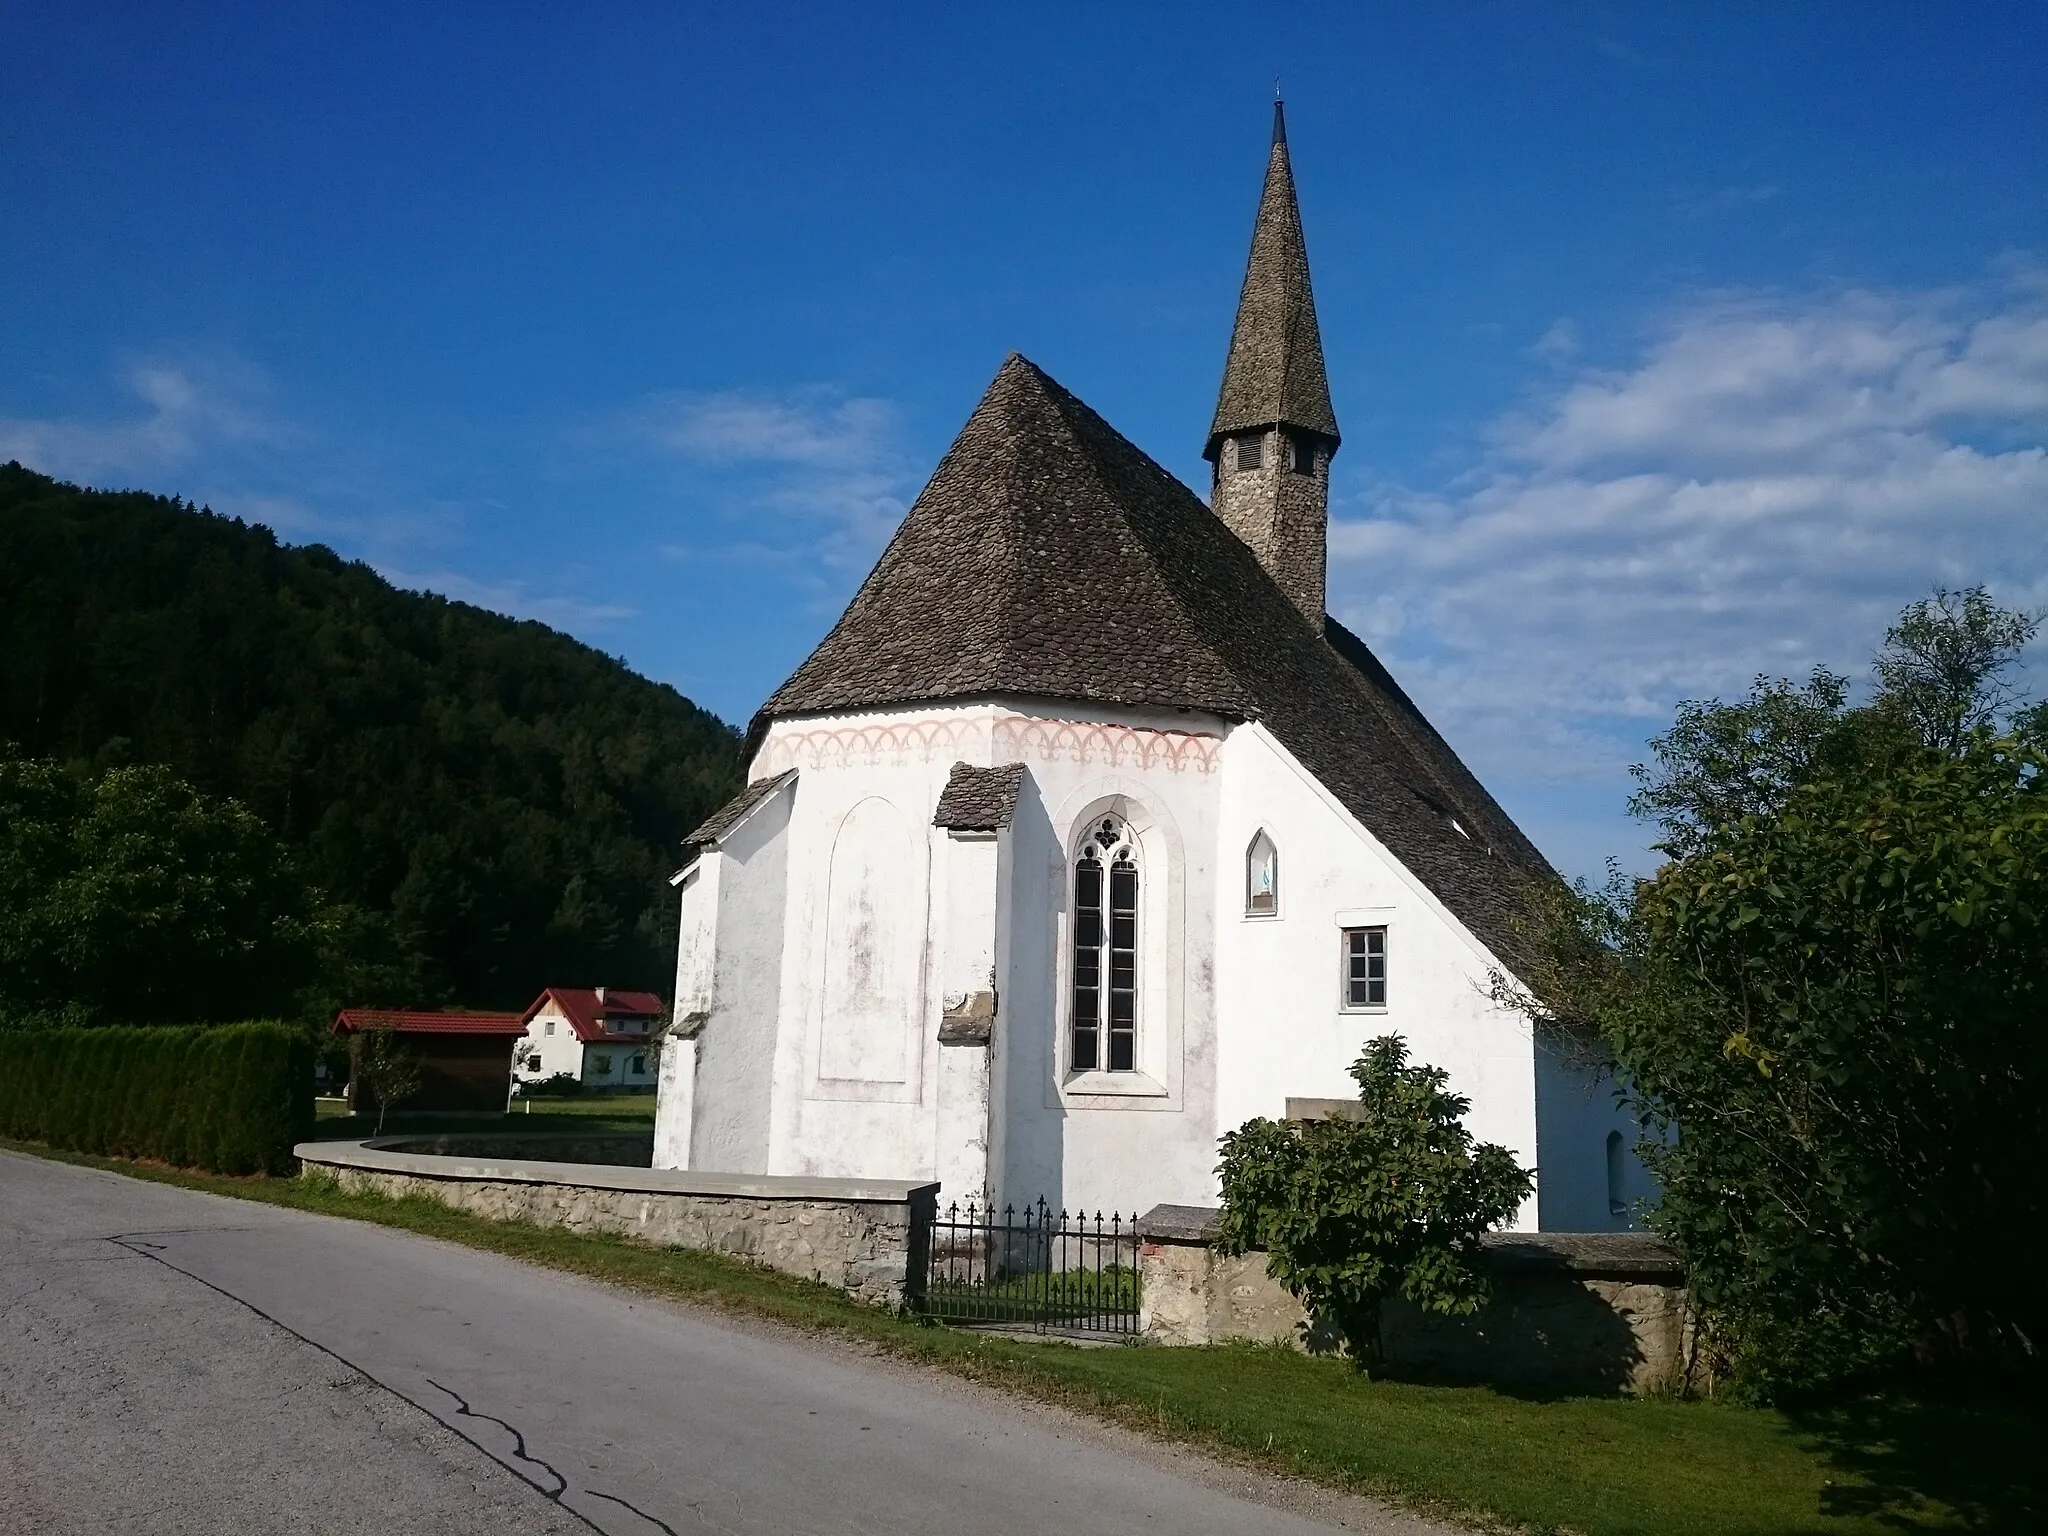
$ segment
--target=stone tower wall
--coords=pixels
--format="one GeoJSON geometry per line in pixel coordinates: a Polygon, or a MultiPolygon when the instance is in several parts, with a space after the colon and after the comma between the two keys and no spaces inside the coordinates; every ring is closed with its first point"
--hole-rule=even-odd
{"type": "Polygon", "coordinates": [[[1288,467],[1285,435],[1271,428],[1263,434],[1262,467],[1252,470],[1236,469],[1239,437],[1221,443],[1212,494],[1212,508],[1253,552],[1273,578],[1319,632],[1326,608],[1327,560],[1327,505],[1330,456],[1326,446],[1317,445],[1315,471],[1306,475],[1288,467]]]}

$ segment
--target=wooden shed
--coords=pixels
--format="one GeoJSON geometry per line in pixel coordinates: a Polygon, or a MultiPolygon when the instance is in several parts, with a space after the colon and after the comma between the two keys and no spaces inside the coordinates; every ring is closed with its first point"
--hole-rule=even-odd
{"type": "Polygon", "coordinates": [[[365,1091],[358,1097],[362,1074],[358,1071],[364,1033],[375,1030],[391,1030],[420,1063],[419,1091],[390,1107],[402,1111],[502,1111],[507,1103],[514,1045],[526,1034],[523,1014],[346,1009],[338,1013],[331,1032],[349,1039],[351,1067],[348,1097],[351,1113],[375,1111],[374,1098],[365,1091]]]}

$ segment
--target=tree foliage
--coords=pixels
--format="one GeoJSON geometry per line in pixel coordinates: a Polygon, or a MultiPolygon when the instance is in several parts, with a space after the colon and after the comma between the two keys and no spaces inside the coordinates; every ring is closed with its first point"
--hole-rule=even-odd
{"type": "Polygon", "coordinates": [[[252,813],[232,802],[212,802],[159,766],[116,767],[88,780],[49,762],[0,756],[0,1012],[17,1024],[28,1020],[161,1023],[287,1015],[298,1011],[322,964],[318,908],[278,839],[252,813]]]}
{"type": "Polygon", "coordinates": [[[686,831],[739,786],[739,736],[677,693],[558,633],[426,594],[399,592],[368,568],[319,546],[283,547],[270,532],[153,495],[78,490],[11,464],[0,467],[0,739],[79,768],[160,763],[207,795],[238,800],[275,832],[325,899],[355,967],[348,1002],[392,1007],[455,1000],[475,1006],[522,1006],[542,985],[578,977],[659,988],[672,970],[671,872],[686,831]]]}
{"type": "Polygon", "coordinates": [[[2041,1099],[2048,1072],[2048,757],[2000,684],[2032,622],[2001,623],[1979,594],[1940,594],[1903,615],[1877,661],[1878,694],[1858,708],[1836,692],[1766,684],[1740,705],[1695,705],[1657,745],[1659,772],[1649,779],[1671,859],[1651,881],[1554,895],[1523,1004],[1549,1026],[1600,1039],[1651,1131],[1640,1149],[1663,1186],[1652,1221],[1682,1252],[1714,1338],[1743,1385],[1764,1396],[1823,1390],[1938,1353],[2037,1361],[2048,1318],[2040,1276],[2048,1259],[2048,1208],[2040,1178],[2048,1137],[2041,1099]]]}
{"type": "Polygon", "coordinates": [[[1470,1101],[1447,1091],[1443,1069],[1411,1064],[1399,1035],[1370,1041],[1350,1072],[1360,1089],[1357,1117],[1290,1123],[1257,1118],[1222,1137],[1220,1173],[1224,1205],[1218,1245],[1226,1255],[1264,1249],[1270,1273],[1316,1316],[1337,1327],[1360,1364],[1378,1361],[1380,1309],[1385,1298],[1397,1293],[1423,1310],[1447,1315],[1473,1312],[1487,1300],[1488,1282],[1480,1261],[1479,1236],[1510,1218],[1533,1189],[1533,1179],[1500,1145],[1475,1144],[1463,1122],[1470,1101]]]}
{"type": "Polygon", "coordinates": [[[381,1135],[386,1114],[418,1093],[422,1079],[419,1058],[401,1040],[394,1029],[373,1027],[365,1030],[358,1036],[352,1064],[358,1104],[364,1095],[375,1103],[378,1115],[375,1133],[381,1135]]]}

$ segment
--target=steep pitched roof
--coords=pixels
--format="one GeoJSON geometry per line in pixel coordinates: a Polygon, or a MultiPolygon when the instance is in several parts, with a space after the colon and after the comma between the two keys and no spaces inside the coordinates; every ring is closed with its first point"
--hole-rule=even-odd
{"type": "Polygon", "coordinates": [[[1307,429],[1336,442],[1340,436],[1331,402],[1281,104],[1276,101],[1273,140],[1226,367],[1205,455],[1214,460],[1223,436],[1281,424],[1307,429]]]}
{"type": "Polygon", "coordinates": [[[569,1023],[577,1039],[586,1042],[622,1039],[617,1035],[608,1035],[603,1024],[607,1017],[650,1019],[658,1017],[666,1005],[657,994],[607,988],[600,999],[598,989],[549,987],[530,1006],[521,1020],[522,1030],[548,1003],[553,1002],[569,1023]]]}
{"type": "Polygon", "coordinates": [[[1516,889],[1550,868],[1358,639],[1332,620],[1318,634],[1237,537],[1194,494],[1033,364],[1010,357],[838,624],[755,719],[755,742],[775,716],[1007,695],[1186,709],[1262,723],[1487,945],[1512,965],[1523,950],[1514,926],[1516,889]]]}

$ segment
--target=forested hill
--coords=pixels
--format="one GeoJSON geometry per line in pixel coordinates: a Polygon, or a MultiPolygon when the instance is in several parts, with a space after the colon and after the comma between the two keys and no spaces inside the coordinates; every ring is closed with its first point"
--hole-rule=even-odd
{"type": "Polygon", "coordinates": [[[667,994],[673,979],[672,873],[684,834],[739,786],[739,735],[681,695],[566,635],[435,596],[406,592],[322,546],[282,546],[272,532],[152,494],[82,490],[11,464],[0,466],[0,744],[85,766],[161,762],[209,793],[236,797],[272,825],[350,929],[349,1002],[521,1006],[545,984],[639,986],[667,994]]]}

